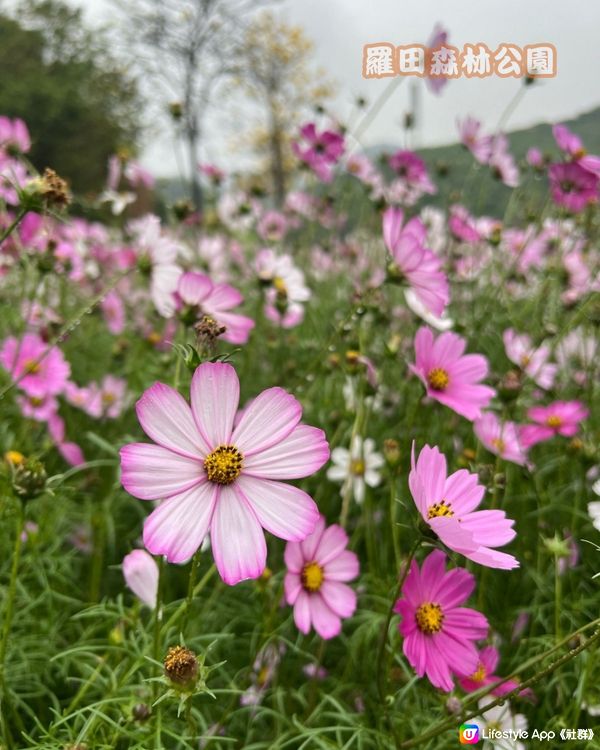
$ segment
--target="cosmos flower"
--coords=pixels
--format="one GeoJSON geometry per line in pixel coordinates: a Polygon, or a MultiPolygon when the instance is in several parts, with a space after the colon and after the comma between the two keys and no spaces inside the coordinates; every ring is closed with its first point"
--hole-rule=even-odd
{"type": "Polygon", "coordinates": [[[426,237],[426,228],[418,217],[412,219],[403,227],[403,210],[391,207],[385,211],[383,219],[383,235],[386,246],[393,259],[393,265],[388,271],[393,278],[405,279],[421,302],[437,317],[442,315],[449,301],[449,291],[447,278],[442,268],[440,259],[424,245],[426,237]]]}
{"type": "Polygon", "coordinates": [[[238,290],[227,284],[213,284],[209,277],[198,272],[192,271],[185,273],[180,277],[175,295],[177,310],[183,315],[191,315],[194,321],[200,321],[204,316],[208,316],[226,328],[221,337],[232,344],[245,344],[248,340],[250,332],[254,327],[254,321],[250,318],[230,311],[243,302],[243,297],[238,290]]]}
{"type": "MultiPolygon", "coordinates": [[[[600,501],[593,501],[588,503],[587,507],[588,513],[592,521],[593,526],[596,530],[600,531],[600,501]]],[[[600,494],[599,492],[595,494],[600,494]]]]}
{"type": "Polygon", "coordinates": [[[476,671],[479,659],[475,642],[486,637],[489,625],[484,615],[474,610],[460,606],[468,599],[475,587],[475,578],[471,573],[459,568],[446,571],[446,556],[438,549],[430,553],[421,566],[413,559],[410,570],[402,588],[401,597],[394,606],[394,611],[401,615],[399,630],[404,639],[403,652],[419,677],[427,676],[432,685],[449,693],[454,687],[452,672],[462,674],[466,671],[472,674],[476,671]]]}
{"type": "Polygon", "coordinates": [[[326,528],[325,520],[321,515],[313,532],[303,542],[288,542],[285,551],[285,560],[287,571],[284,582],[286,602],[294,607],[294,618],[297,628],[306,635],[312,627],[323,639],[331,639],[341,632],[341,619],[352,616],[356,607],[356,593],[345,583],[359,576],[359,561],[355,553],[346,549],[348,542],[347,534],[341,526],[335,524],[326,528]]]}
{"type": "Polygon", "coordinates": [[[31,397],[40,398],[61,393],[64,389],[70,373],[70,365],[65,359],[62,351],[55,346],[49,347],[37,333],[26,333],[20,341],[11,336],[5,340],[0,351],[0,363],[24,392],[31,397]]]}
{"type": "Polygon", "coordinates": [[[550,347],[543,344],[537,347],[533,346],[530,337],[526,334],[519,334],[511,328],[503,332],[503,340],[506,352],[508,358],[519,367],[542,388],[548,390],[552,387],[558,369],[557,365],[548,362],[550,355],[550,347]]]}
{"type": "Polygon", "coordinates": [[[509,187],[513,188],[518,186],[520,177],[519,170],[513,156],[509,151],[509,143],[507,137],[503,134],[498,134],[493,138],[492,145],[492,150],[489,158],[488,163],[496,177],[509,187]]]}
{"type": "Polygon", "coordinates": [[[527,465],[527,449],[523,446],[520,432],[521,427],[510,421],[502,421],[492,412],[484,412],[473,424],[474,431],[477,437],[490,452],[506,460],[519,465],[527,465]]]}
{"type": "Polygon", "coordinates": [[[484,164],[488,161],[491,155],[493,138],[491,135],[485,135],[481,133],[481,122],[472,117],[468,116],[463,120],[458,122],[458,126],[460,142],[467,148],[479,163],[484,164]]]}
{"type": "Polygon", "coordinates": [[[479,484],[478,475],[462,469],[448,476],[446,458],[437,447],[424,446],[415,462],[414,443],[411,458],[411,471],[409,475],[409,487],[416,505],[423,519],[447,547],[479,564],[493,568],[512,569],[520,565],[513,556],[494,549],[511,541],[517,534],[512,528],[514,521],[507,518],[505,512],[500,510],[476,510],[485,495],[485,487],[479,484]]]}
{"type": "Polygon", "coordinates": [[[487,359],[481,354],[463,354],[467,342],[463,338],[449,331],[441,333],[436,339],[429,328],[421,327],[415,337],[415,364],[410,364],[408,368],[424,383],[429,397],[447,406],[471,421],[479,417],[482,409],[487,407],[495,394],[495,390],[479,383],[488,373],[487,359]]]}
{"type": "Polygon", "coordinates": [[[137,404],[137,414],[144,431],[157,444],[133,443],[121,448],[122,484],[129,493],[143,500],[164,499],[145,521],[143,536],[145,547],[155,555],[165,555],[170,562],[183,563],[192,557],[210,530],[212,550],[219,573],[225,582],[232,585],[247,578],[258,578],[266,566],[266,549],[263,528],[284,540],[301,541],[312,532],[318,519],[318,510],[312,499],[302,490],[280,481],[308,476],[319,469],[329,457],[329,448],[323,431],[300,423],[303,408],[292,395],[278,387],[266,389],[252,401],[234,427],[239,398],[239,382],[234,367],[224,363],[203,363],[195,370],[191,386],[191,408],[176,390],[159,382],[146,391],[137,404]]]}
{"type": "Polygon", "coordinates": [[[136,549],[125,556],[122,562],[122,568],[125,582],[129,589],[146,605],[152,609],[156,607],[159,574],[157,565],[153,557],[144,550],[136,549]]]}
{"type": "Polygon", "coordinates": [[[351,486],[353,496],[357,503],[362,503],[364,499],[366,486],[377,487],[382,479],[379,470],[385,463],[383,456],[375,451],[375,443],[371,438],[367,438],[363,441],[360,436],[356,435],[349,450],[340,446],[333,449],[331,456],[332,464],[327,471],[327,478],[333,481],[339,481],[343,482],[341,492],[343,496],[348,486],[351,486]]]}
{"type": "Polygon", "coordinates": [[[329,183],[333,178],[333,167],[340,159],[344,150],[344,137],[338,133],[331,130],[317,131],[315,124],[311,122],[304,125],[300,131],[300,140],[292,142],[292,149],[295,155],[311,169],[322,182],[329,183]]]}
{"type": "Polygon", "coordinates": [[[562,206],[572,213],[578,213],[584,210],[588,205],[597,201],[599,180],[598,176],[584,168],[577,162],[551,164],[548,171],[552,199],[557,205],[562,206]]]}
{"type": "Polygon", "coordinates": [[[438,191],[429,176],[425,162],[416,154],[409,150],[400,150],[389,157],[388,163],[395,175],[395,179],[390,184],[387,190],[387,201],[394,204],[398,203],[408,206],[414,205],[424,194],[434,194],[438,191]]]}
{"type": "Polygon", "coordinates": [[[31,147],[31,140],[27,126],[24,121],[18,118],[12,119],[5,116],[0,116],[0,150],[5,150],[8,152],[14,151],[22,153],[27,153],[31,147]]]}
{"type": "MultiPolygon", "coordinates": [[[[499,663],[499,652],[494,646],[486,646],[479,652],[477,670],[472,673],[459,678],[459,683],[462,689],[467,693],[476,691],[501,679],[502,678],[494,673],[499,663]]],[[[498,696],[503,695],[517,688],[519,683],[515,680],[509,679],[491,691],[491,695],[498,696]]],[[[529,697],[534,696],[531,690],[526,689],[520,694],[529,697]]]]}
{"type": "Polygon", "coordinates": [[[528,726],[527,718],[522,714],[512,714],[509,703],[485,710],[485,706],[490,703],[489,698],[484,698],[479,701],[478,706],[482,713],[482,718],[478,717],[474,720],[484,733],[489,735],[490,731],[494,730],[497,734],[490,742],[493,750],[526,750],[526,745],[519,740],[511,738],[511,731],[513,738],[517,733],[526,731],[528,726]]]}
{"type": "Polygon", "coordinates": [[[535,424],[524,425],[521,429],[521,439],[524,446],[529,447],[543,441],[549,440],[556,435],[571,437],[578,433],[580,423],[588,417],[590,411],[579,401],[556,401],[549,405],[532,407],[528,410],[527,415],[535,424]]]}

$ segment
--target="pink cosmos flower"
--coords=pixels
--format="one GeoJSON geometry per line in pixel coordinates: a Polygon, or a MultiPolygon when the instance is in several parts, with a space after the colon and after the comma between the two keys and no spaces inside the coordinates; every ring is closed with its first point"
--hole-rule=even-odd
{"type": "Polygon", "coordinates": [[[599,178],[593,173],[585,169],[578,162],[568,162],[551,164],[548,171],[552,199],[556,204],[564,207],[572,213],[578,213],[582,211],[590,204],[598,201],[598,192],[599,178]]]}
{"type": "Polygon", "coordinates": [[[504,184],[510,187],[516,187],[519,183],[519,170],[515,161],[509,150],[509,143],[507,137],[503,134],[498,134],[493,139],[491,152],[488,163],[497,178],[501,180],[504,184]]]}
{"type": "Polygon", "coordinates": [[[48,420],[48,428],[50,435],[56,446],[59,452],[67,463],[72,466],[79,466],[85,462],[85,457],[79,445],[73,442],[66,441],[65,428],[65,424],[63,419],[56,413],[50,416],[48,420]]]}
{"type": "MultiPolygon", "coordinates": [[[[434,27],[430,38],[426,46],[426,57],[425,62],[427,71],[430,70],[433,51],[447,44],[449,33],[441,24],[436,23],[434,27]]],[[[434,94],[439,95],[448,82],[448,78],[442,75],[436,76],[426,76],[426,83],[428,87],[434,94]]]]}
{"type": "Polygon", "coordinates": [[[47,396],[18,396],[17,400],[21,409],[23,416],[42,422],[48,421],[50,417],[58,411],[58,402],[55,396],[45,395],[47,396]]]}
{"type": "Polygon", "coordinates": [[[508,461],[521,465],[527,465],[527,450],[522,443],[521,427],[510,421],[502,421],[492,412],[484,412],[479,418],[474,421],[474,431],[477,437],[490,452],[508,461]]]}
{"type": "Polygon", "coordinates": [[[352,616],[356,608],[356,594],[345,582],[353,580],[359,573],[359,561],[355,553],[346,549],[348,542],[347,534],[341,526],[335,524],[326,528],[325,519],[321,515],[313,532],[302,542],[289,541],[285,550],[285,562],[288,569],[284,581],[286,602],[294,607],[294,618],[297,628],[306,635],[312,626],[323,639],[330,639],[341,633],[341,619],[352,616]]]}
{"type": "Polygon", "coordinates": [[[408,282],[421,302],[436,316],[441,316],[449,301],[449,290],[447,278],[441,267],[441,262],[434,252],[425,247],[426,228],[418,217],[413,218],[403,227],[403,210],[391,207],[385,211],[383,219],[383,235],[386,246],[393,258],[395,266],[394,271],[400,273],[408,282]]]}
{"type": "Polygon", "coordinates": [[[521,439],[524,446],[529,447],[543,441],[550,439],[556,435],[571,437],[578,433],[580,423],[589,416],[589,410],[579,401],[557,401],[547,406],[539,406],[530,408],[527,413],[529,418],[537,424],[523,426],[521,430],[521,439]]]}
{"type": "Polygon", "coordinates": [[[226,332],[222,335],[223,339],[233,344],[243,344],[247,342],[249,335],[255,324],[253,320],[245,316],[230,312],[232,308],[239,306],[243,301],[243,297],[238,290],[228,284],[213,284],[209,277],[198,272],[191,271],[185,273],[180,277],[175,295],[176,307],[181,314],[192,314],[194,320],[200,320],[204,315],[208,315],[218,323],[226,327],[226,332]]]}
{"type": "Polygon", "coordinates": [[[557,365],[548,362],[550,355],[550,349],[547,345],[533,346],[530,337],[526,334],[519,334],[510,328],[503,332],[503,340],[506,352],[508,358],[519,367],[542,388],[547,390],[552,387],[558,369],[557,365]]]}
{"type": "Polygon", "coordinates": [[[257,225],[257,232],[262,239],[267,241],[276,242],[282,240],[286,233],[288,227],[286,217],[278,211],[271,210],[265,212],[262,216],[257,225]]]}
{"type": "Polygon", "coordinates": [[[292,142],[292,149],[297,158],[309,166],[321,181],[327,183],[331,182],[333,178],[333,166],[338,162],[344,151],[344,136],[332,130],[317,131],[315,124],[311,122],[304,125],[300,131],[300,136],[305,145],[298,141],[292,142]]]}
{"type": "Polygon", "coordinates": [[[492,153],[492,147],[493,137],[490,135],[485,135],[481,133],[481,122],[472,117],[468,116],[462,121],[458,121],[458,126],[460,142],[469,150],[477,161],[482,164],[487,163],[492,153]]]}
{"type": "Polygon", "coordinates": [[[22,153],[27,153],[31,147],[31,141],[27,126],[23,120],[16,118],[12,120],[5,116],[0,116],[0,149],[4,149],[9,152],[14,151],[22,153]]]}
{"type": "Polygon", "coordinates": [[[402,598],[395,603],[394,611],[403,617],[398,627],[404,639],[403,652],[419,677],[426,676],[435,687],[448,692],[454,688],[452,673],[474,673],[478,664],[478,654],[474,642],[486,637],[489,626],[486,617],[473,609],[458,606],[467,600],[475,586],[475,577],[464,569],[446,570],[446,557],[443,552],[436,550],[428,555],[420,569],[414,559],[402,589],[402,598]]]}
{"type": "Polygon", "coordinates": [[[478,383],[487,376],[488,368],[487,358],[479,354],[463,354],[467,342],[456,334],[448,331],[444,332],[434,339],[434,333],[428,327],[421,327],[415,337],[415,364],[408,365],[412,372],[419,377],[425,386],[429,397],[447,406],[471,421],[479,417],[482,409],[487,407],[495,394],[495,389],[478,383]]]}
{"type": "Polygon", "coordinates": [[[576,159],[585,153],[583,146],[582,140],[567,127],[561,124],[555,124],[552,128],[552,132],[557,146],[567,155],[576,159]]]}
{"type": "MultiPolygon", "coordinates": [[[[474,672],[467,674],[458,672],[465,675],[458,678],[461,687],[465,692],[470,693],[492,684],[502,678],[494,673],[499,663],[499,653],[497,649],[492,646],[486,646],[479,652],[477,668],[474,672]]],[[[500,696],[510,692],[519,686],[519,682],[510,678],[491,691],[491,695],[496,696],[500,696]]],[[[522,696],[533,697],[533,693],[530,689],[526,689],[521,692],[522,696]]]]}
{"type": "Polygon", "coordinates": [[[5,340],[0,351],[0,363],[11,375],[14,381],[18,381],[19,386],[28,396],[42,398],[49,395],[56,395],[63,391],[70,373],[70,365],[65,359],[63,353],[55,346],[49,348],[39,335],[34,333],[28,333],[19,341],[14,337],[10,337],[5,340]]]}
{"type": "Polygon", "coordinates": [[[234,422],[239,400],[239,382],[234,367],[224,363],[203,363],[195,371],[191,386],[191,408],[176,390],[159,382],[147,390],[137,404],[138,418],[145,432],[157,444],[135,443],[121,448],[122,485],[134,496],[146,500],[164,499],[145,521],[143,535],[145,547],[154,554],[166,556],[170,562],[181,563],[191,559],[210,529],[214,558],[221,577],[230,585],[261,575],[266,563],[266,546],[262,528],[286,540],[301,541],[312,532],[318,519],[318,510],[313,500],[303,491],[279,480],[305,477],[318,470],[330,456],[325,434],[319,429],[301,424],[302,406],[292,395],[277,387],[265,390],[251,402],[234,428],[234,422]]]}
{"type": "Polygon", "coordinates": [[[396,178],[390,185],[387,194],[389,202],[407,205],[413,205],[425,194],[434,194],[438,191],[429,176],[425,162],[416,154],[409,150],[400,150],[388,158],[389,167],[394,171],[396,178]]]}
{"type": "Polygon", "coordinates": [[[494,568],[511,569],[519,566],[518,561],[512,556],[492,548],[505,545],[515,537],[516,533],[512,528],[514,521],[507,518],[503,510],[474,510],[481,504],[486,488],[479,484],[477,475],[462,469],[448,476],[445,456],[436,447],[424,446],[416,462],[413,442],[409,486],[416,505],[422,517],[446,546],[479,564],[494,568]]]}
{"type": "Polygon", "coordinates": [[[476,220],[463,205],[453,205],[450,210],[450,215],[448,221],[448,228],[456,239],[467,244],[474,244],[478,242],[482,239],[482,234],[477,227],[476,220]]]}
{"type": "Polygon", "coordinates": [[[125,307],[121,297],[114,289],[103,298],[101,305],[101,310],[109,332],[114,335],[119,335],[124,331],[126,319],[125,316],[125,307]]]}
{"type": "Polygon", "coordinates": [[[153,557],[144,550],[136,549],[125,556],[122,562],[122,568],[125,582],[129,589],[145,604],[153,610],[156,606],[156,602],[158,587],[158,577],[159,579],[158,567],[153,557]]]}
{"type": "Polygon", "coordinates": [[[527,150],[526,156],[526,160],[529,165],[537,169],[544,167],[544,157],[542,153],[537,147],[532,147],[527,150]]]}

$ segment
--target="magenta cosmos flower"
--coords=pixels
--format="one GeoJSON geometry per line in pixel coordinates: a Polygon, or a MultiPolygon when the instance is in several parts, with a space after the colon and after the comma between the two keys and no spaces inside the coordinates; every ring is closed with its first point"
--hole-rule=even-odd
{"type": "Polygon", "coordinates": [[[215,562],[222,579],[231,586],[244,579],[259,577],[266,565],[266,546],[262,528],[285,540],[302,541],[313,531],[319,515],[316,504],[305,492],[279,480],[305,477],[318,470],[329,457],[329,448],[323,431],[300,423],[303,408],[292,395],[277,387],[265,390],[252,401],[234,427],[239,398],[239,381],[233,366],[222,363],[203,363],[195,370],[191,385],[191,408],[177,390],[158,382],[146,391],[135,407],[142,429],[157,444],[135,443],[121,448],[122,484],[129,493],[143,500],[164,499],[145,521],[143,536],[145,547],[155,555],[165,555],[169,562],[183,563],[192,557],[209,531],[215,562]]]}
{"type": "MultiPolygon", "coordinates": [[[[502,678],[494,673],[497,668],[499,661],[499,653],[497,649],[492,646],[486,646],[479,652],[477,668],[474,672],[467,674],[461,671],[460,674],[459,684],[464,691],[468,693],[475,691],[499,681],[502,678]]],[[[491,695],[500,696],[510,692],[518,687],[518,681],[512,679],[508,679],[491,691],[491,695]]],[[[521,692],[521,696],[534,697],[531,690],[526,689],[521,692]]]]}
{"type": "Polygon", "coordinates": [[[520,565],[514,557],[493,548],[505,545],[515,537],[516,533],[512,528],[514,521],[507,518],[505,512],[500,510],[476,510],[485,495],[485,488],[478,483],[478,475],[462,469],[448,476],[446,458],[437,447],[424,446],[416,462],[413,442],[409,480],[410,491],[421,516],[446,546],[478,564],[494,568],[511,569],[520,565]]]}
{"type": "Polygon", "coordinates": [[[449,301],[449,290],[447,278],[441,267],[441,261],[432,250],[425,247],[426,229],[418,217],[412,219],[403,227],[403,210],[391,207],[385,211],[383,218],[383,233],[385,244],[393,259],[392,274],[404,277],[424,306],[436,316],[442,315],[449,301]]]}
{"type": "Polygon", "coordinates": [[[245,344],[255,324],[251,318],[230,311],[243,302],[243,297],[238,290],[227,284],[214,284],[209,277],[198,272],[185,272],[180,278],[175,296],[177,310],[184,316],[190,317],[193,322],[200,320],[205,315],[212,318],[226,329],[222,336],[225,341],[234,344],[245,344]]]}
{"type": "Polygon", "coordinates": [[[446,570],[446,557],[443,552],[436,550],[428,555],[420,568],[414,559],[402,589],[402,598],[396,602],[394,609],[402,618],[398,628],[404,639],[403,652],[419,677],[426,676],[434,686],[448,692],[454,688],[452,673],[474,673],[478,665],[478,654],[474,642],[486,637],[488,630],[488,622],[484,615],[472,609],[459,606],[465,602],[474,590],[476,580],[472,574],[463,569],[446,570]]]}
{"type": "Polygon", "coordinates": [[[444,332],[434,339],[434,334],[429,328],[421,327],[415,337],[415,365],[409,365],[412,372],[418,376],[425,386],[429,397],[447,406],[471,421],[479,417],[482,409],[488,406],[495,393],[495,389],[478,383],[487,376],[488,368],[487,359],[481,354],[463,354],[467,341],[452,332],[444,332]]]}
{"type": "Polygon", "coordinates": [[[527,413],[529,418],[537,424],[525,425],[521,428],[521,438],[523,445],[529,447],[543,441],[548,440],[557,435],[572,437],[578,432],[580,423],[588,417],[589,411],[580,401],[558,401],[546,406],[538,406],[530,408],[527,413]]]}
{"type": "Polygon", "coordinates": [[[548,173],[552,198],[556,204],[564,207],[571,212],[578,213],[584,210],[586,206],[597,201],[599,180],[597,175],[587,170],[577,162],[569,162],[565,163],[557,163],[550,165],[548,173]]]}
{"type": "Polygon", "coordinates": [[[56,347],[49,347],[40,336],[34,333],[28,333],[19,341],[14,336],[6,339],[0,352],[0,363],[11,375],[13,379],[28,396],[42,399],[50,395],[55,395],[63,391],[70,374],[70,365],[65,359],[62,352],[56,347]]]}
{"type": "Polygon", "coordinates": [[[306,635],[312,626],[323,639],[336,637],[341,631],[341,619],[352,616],[356,607],[356,593],[345,583],[359,576],[359,561],[355,553],[346,549],[348,538],[343,528],[339,525],[325,526],[325,520],[321,515],[313,532],[302,542],[288,542],[285,551],[285,562],[288,569],[284,580],[286,601],[294,607],[294,618],[297,628],[306,635]]]}
{"type": "Polygon", "coordinates": [[[474,421],[473,428],[477,437],[490,452],[506,460],[519,465],[527,465],[527,450],[522,441],[521,430],[520,426],[511,421],[501,421],[493,412],[485,412],[478,419],[474,421]]]}
{"type": "Polygon", "coordinates": [[[320,180],[327,183],[333,180],[333,166],[338,162],[344,151],[344,136],[332,130],[317,131],[315,124],[311,122],[304,125],[299,132],[303,142],[292,142],[292,149],[297,158],[309,166],[320,180]]]}

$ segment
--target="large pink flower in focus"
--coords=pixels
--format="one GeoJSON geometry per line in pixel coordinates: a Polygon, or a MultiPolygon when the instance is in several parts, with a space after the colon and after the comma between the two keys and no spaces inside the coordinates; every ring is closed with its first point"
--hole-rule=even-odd
{"type": "Polygon", "coordinates": [[[409,475],[409,487],[416,505],[423,519],[446,546],[478,564],[494,568],[511,569],[520,565],[514,557],[493,548],[505,545],[515,537],[516,533],[512,527],[515,521],[507,518],[505,512],[500,510],[476,510],[485,495],[485,488],[478,483],[478,476],[463,469],[448,476],[445,456],[436,447],[424,446],[416,462],[413,443],[411,459],[411,471],[409,475]]]}
{"type": "Polygon", "coordinates": [[[440,260],[433,251],[425,247],[427,230],[418,217],[413,218],[403,227],[403,210],[389,206],[383,217],[383,234],[386,247],[392,256],[395,266],[393,271],[405,278],[425,307],[438,317],[442,315],[449,301],[449,290],[447,278],[442,269],[440,260]]]}
{"type": "Polygon", "coordinates": [[[56,347],[49,347],[37,333],[27,333],[20,341],[14,337],[10,337],[5,340],[0,353],[0,363],[11,375],[14,381],[18,381],[18,385],[28,396],[42,399],[47,396],[61,393],[64,389],[70,374],[70,365],[65,359],[63,353],[56,347]]]}
{"type": "Polygon", "coordinates": [[[238,290],[227,284],[214,284],[209,277],[198,272],[185,272],[180,278],[175,296],[177,306],[180,311],[186,308],[192,312],[197,320],[201,319],[203,315],[208,315],[227,328],[221,338],[233,344],[243,344],[247,342],[249,335],[255,324],[251,318],[229,311],[243,303],[243,296],[238,290]]]}
{"type": "Polygon", "coordinates": [[[435,687],[448,692],[454,688],[452,673],[474,673],[478,664],[478,653],[474,642],[486,638],[489,626],[484,615],[472,609],[459,606],[465,602],[474,590],[476,580],[472,574],[463,569],[446,570],[446,557],[443,552],[436,550],[428,555],[420,569],[414,559],[402,589],[402,598],[395,603],[394,611],[403,617],[398,627],[404,639],[403,652],[419,677],[426,676],[435,687]]]}
{"type": "Polygon", "coordinates": [[[461,337],[451,332],[444,332],[434,339],[434,334],[429,328],[421,327],[415,337],[415,365],[409,365],[412,372],[418,376],[425,386],[429,397],[447,406],[471,421],[479,417],[482,409],[488,406],[495,393],[495,389],[478,383],[487,376],[488,368],[487,358],[479,354],[463,354],[467,342],[461,337]]]}
{"type": "Polygon", "coordinates": [[[164,499],[145,521],[143,535],[145,547],[155,555],[165,555],[170,562],[183,563],[192,557],[209,531],[215,562],[223,580],[232,586],[243,579],[260,577],[266,563],[266,545],[262,528],[288,541],[302,541],[313,531],[319,516],[316,504],[304,491],[280,481],[308,476],[319,469],[329,457],[329,448],[323,431],[300,423],[303,408],[292,395],[277,387],[265,390],[252,401],[234,427],[239,398],[239,382],[234,367],[224,363],[203,363],[195,371],[191,385],[191,408],[177,390],[158,382],[143,394],[136,407],[139,421],[145,432],[157,444],[135,443],[121,448],[122,484],[129,493],[143,500],[164,499]]]}
{"type": "Polygon", "coordinates": [[[522,444],[521,427],[511,421],[502,421],[492,412],[486,412],[474,421],[473,428],[477,437],[490,452],[508,461],[521,465],[527,465],[527,448],[522,444]]]}
{"type": "Polygon", "coordinates": [[[589,411],[580,401],[558,401],[546,406],[538,406],[530,408],[527,413],[529,418],[537,424],[525,425],[521,428],[521,439],[524,446],[529,447],[543,441],[549,440],[556,435],[572,437],[579,431],[580,422],[584,421],[589,415],[589,411]]]}
{"type": "Polygon", "coordinates": [[[288,542],[285,551],[285,562],[288,569],[284,581],[286,602],[294,607],[294,619],[298,629],[306,635],[312,626],[323,639],[336,637],[341,631],[341,620],[351,616],[356,608],[356,594],[345,582],[355,579],[359,572],[359,561],[356,554],[346,549],[349,537],[340,525],[325,526],[325,520],[321,515],[313,532],[302,542],[288,542]]]}

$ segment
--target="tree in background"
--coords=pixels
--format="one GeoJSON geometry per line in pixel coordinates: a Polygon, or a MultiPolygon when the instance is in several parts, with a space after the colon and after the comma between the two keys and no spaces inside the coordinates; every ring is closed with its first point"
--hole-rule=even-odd
{"type": "Polygon", "coordinates": [[[198,173],[199,148],[203,139],[204,118],[219,83],[231,72],[244,32],[244,25],[249,14],[263,0],[132,0],[116,5],[126,17],[126,24],[120,24],[126,35],[126,42],[134,57],[135,63],[153,88],[153,98],[159,100],[164,111],[169,107],[179,133],[186,145],[189,176],[193,201],[197,210],[202,209],[202,191],[198,173]]]}
{"type": "Polygon", "coordinates": [[[134,149],[139,135],[140,99],[135,82],[109,53],[106,40],[100,32],[86,29],[79,9],[75,9],[58,0],[27,0],[12,14],[0,13],[0,114],[22,118],[27,124],[32,136],[32,149],[29,155],[35,167],[41,171],[48,165],[68,179],[76,193],[97,192],[104,185],[108,157],[122,148],[134,149]]]}
{"type": "Polygon", "coordinates": [[[290,144],[303,120],[333,94],[332,86],[325,78],[323,72],[311,67],[312,42],[306,37],[301,27],[288,25],[270,12],[265,12],[254,18],[246,32],[237,60],[235,81],[246,93],[251,101],[261,107],[261,122],[252,132],[252,141],[255,151],[265,158],[275,202],[280,206],[285,196],[287,178],[292,162],[290,144]]]}

